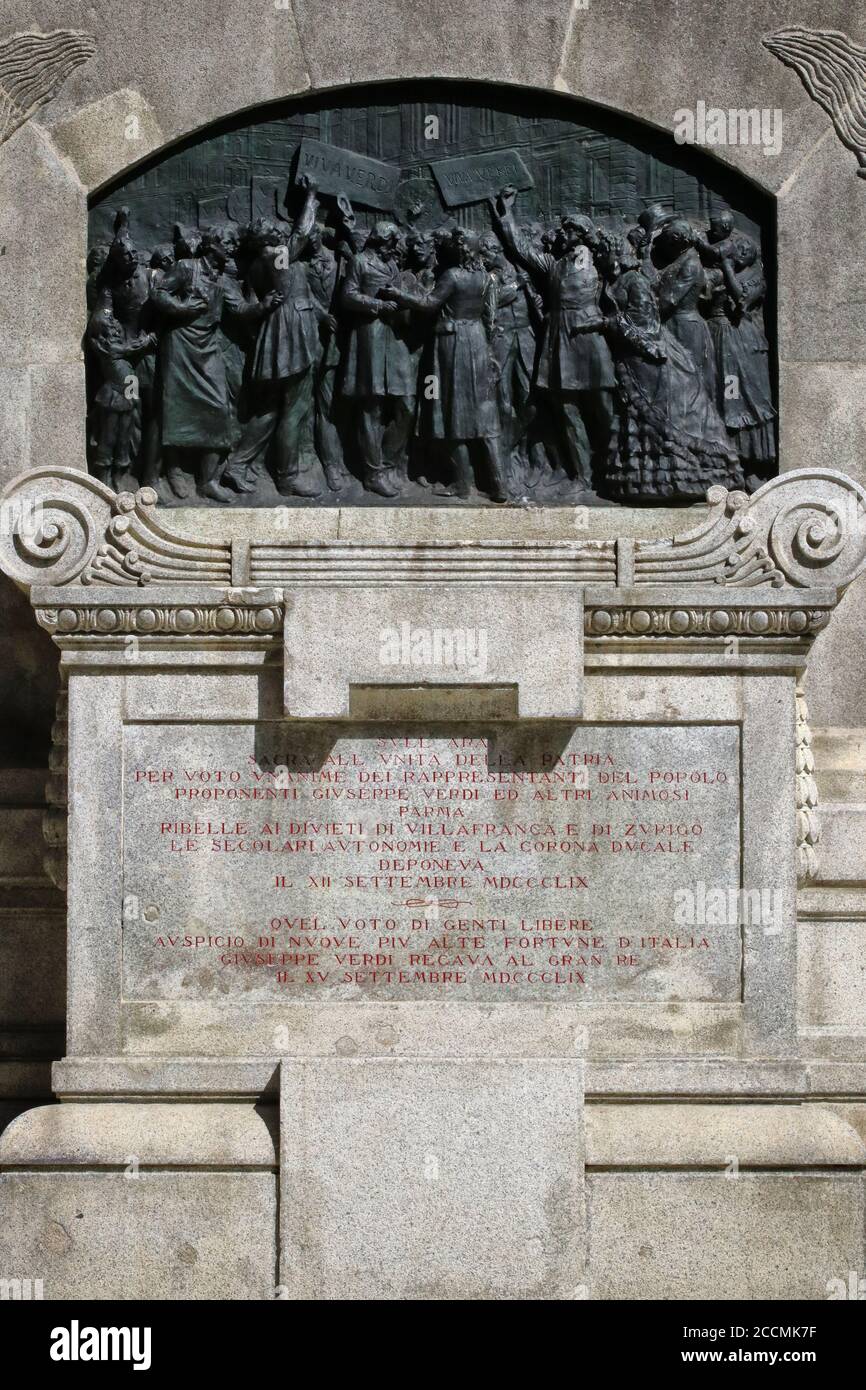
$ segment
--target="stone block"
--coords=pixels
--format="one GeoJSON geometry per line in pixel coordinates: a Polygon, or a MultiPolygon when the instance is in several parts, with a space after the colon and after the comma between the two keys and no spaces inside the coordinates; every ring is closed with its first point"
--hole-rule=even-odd
{"type": "MultiPolygon", "coordinates": [[[[851,383],[856,393],[856,380],[850,366],[866,361],[866,324],[862,310],[861,254],[866,232],[866,212],[855,157],[838,139],[827,114],[819,108],[819,118],[831,132],[811,159],[806,160],[778,199],[779,345],[781,361],[834,363],[841,369],[837,384],[851,383]]],[[[823,407],[814,418],[815,432],[831,445],[833,437],[826,437],[823,407]]],[[[837,454],[834,466],[851,472],[851,459],[837,454]]],[[[792,466],[805,467],[805,459],[795,454],[792,466]]]]}
{"type": "Polygon", "coordinates": [[[588,1174],[588,1218],[590,1234],[589,1297],[601,1300],[826,1300],[832,1280],[848,1280],[849,1270],[862,1271],[864,1258],[864,1191],[862,1175],[772,1174],[741,1173],[735,1178],[714,1174],[636,1172],[588,1174]]]}
{"type": "Polygon", "coordinates": [[[36,363],[30,367],[30,459],[32,467],[57,466],[86,470],[86,399],[83,361],[42,366],[36,363]]]}
{"type": "Polygon", "coordinates": [[[281,1090],[281,1282],[292,1299],[421,1300],[566,1299],[581,1297],[584,1243],[583,1206],[582,1063],[577,1059],[501,1060],[478,1058],[403,1061],[320,1059],[283,1062],[281,1090]]]}
{"type": "Polygon", "coordinates": [[[862,1036],[866,1017],[866,920],[801,920],[799,926],[798,952],[799,966],[799,1017],[801,1027],[839,1030],[862,1036]]]}
{"type": "MultiPolygon", "coordinates": [[[[80,361],[81,339],[86,323],[86,302],[83,293],[87,227],[86,194],[71,167],[58,154],[42,129],[31,119],[4,144],[0,156],[0,247],[4,248],[0,281],[0,361],[6,366],[80,361]],[[41,209],[45,215],[34,217],[34,209],[41,209]]],[[[28,461],[20,461],[16,471],[8,458],[3,460],[4,472],[23,471],[28,461]]]]}
{"type": "MultiPolygon", "coordinates": [[[[82,108],[124,89],[134,90],[149,107],[165,142],[175,140],[209,123],[249,106],[280,99],[309,85],[292,5],[263,0],[240,6],[232,0],[201,0],[192,25],[188,13],[170,6],[145,4],[142,0],[117,0],[108,11],[99,11],[87,0],[66,0],[62,17],[63,26],[95,35],[98,47],[93,58],[72,74],[41,117],[48,127],[64,123],[82,108]]],[[[59,22],[57,5],[48,0],[9,0],[4,7],[4,30],[55,29],[59,22]]],[[[97,133],[96,157],[103,162],[102,179],[114,176],[148,152],[144,149],[130,153],[97,133]],[[104,163],[105,150],[113,150],[121,161],[114,169],[104,163]]]]}
{"type": "Polygon", "coordinates": [[[819,799],[819,819],[821,835],[818,847],[818,865],[814,879],[815,883],[854,884],[866,881],[866,802],[845,802],[823,801],[819,799]]]}
{"type": "Polygon", "coordinates": [[[817,1105],[671,1104],[590,1105],[586,1114],[587,1166],[603,1168],[727,1168],[734,1159],[741,1168],[820,1167],[866,1166],[866,1144],[849,1122],[831,1109],[817,1105]]]}
{"type": "Polygon", "coordinates": [[[812,727],[831,726],[853,727],[866,721],[866,703],[863,698],[866,687],[866,604],[863,597],[866,584],[862,580],[856,582],[843,596],[828,629],[819,634],[812,651],[804,683],[812,727]]]}
{"type": "Polygon", "coordinates": [[[164,136],[158,121],[146,98],[137,89],[125,88],[110,93],[52,126],[51,137],[55,146],[70,163],[84,187],[92,191],[109,180],[119,171],[147,157],[164,143],[164,136]]]}
{"type": "Polygon", "coordinates": [[[0,1144],[0,1167],[126,1168],[132,1161],[142,1168],[177,1167],[215,1167],[270,1171],[276,1168],[276,1106],[255,1107],[248,1103],[217,1103],[206,1105],[171,1103],[150,1104],[84,1103],[42,1106],[26,1111],[7,1130],[0,1144]]]}
{"type": "Polygon", "coordinates": [[[780,457],[783,468],[826,467],[840,468],[861,483],[866,481],[866,425],[862,404],[866,390],[866,361],[802,361],[783,359],[780,371],[780,457]]]}
{"type": "Polygon", "coordinates": [[[24,364],[0,368],[0,485],[4,486],[17,474],[30,468],[31,379],[29,368],[24,364]]]}
{"type": "MultiPolygon", "coordinates": [[[[582,708],[583,612],[581,590],[570,584],[498,584],[495,604],[486,585],[427,583],[357,586],[352,590],[350,623],[345,623],[347,592],[341,587],[297,587],[286,603],[285,709],[290,718],[351,718],[353,687],[436,686],[498,688],[511,693],[500,717],[564,719],[579,716],[582,708]],[[330,639],[336,631],[342,632],[338,643],[330,639]]],[[[452,717],[473,717],[474,700],[466,697],[452,717]]]]}
{"type": "MultiPolygon", "coordinates": [[[[718,15],[710,6],[636,5],[630,0],[589,1],[585,6],[575,5],[557,85],[583,99],[630,114],[672,133],[675,112],[704,101],[707,107],[782,109],[781,151],[767,157],[759,144],[725,144],[699,150],[748,174],[762,186],[776,191],[792,178],[830,127],[829,117],[809,97],[794,73],[762,45],[761,39],[792,22],[773,0],[761,0],[726,11],[723,42],[719,42],[718,15]],[[663,61],[647,61],[648,44],[663,61]]],[[[845,0],[832,0],[816,19],[803,18],[804,23],[851,31],[851,9],[845,0]]]]}
{"type": "Polygon", "coordinates": [[[44,1299],[73,1302],[83,1297],[96,1300],[260,1300],[274,1297],[276,1209],[276,1178],[268,1172],[131,1172],[7,1172],[0,1175],[0,1267],[7,1278],[42,1278],[44,1299]]]}

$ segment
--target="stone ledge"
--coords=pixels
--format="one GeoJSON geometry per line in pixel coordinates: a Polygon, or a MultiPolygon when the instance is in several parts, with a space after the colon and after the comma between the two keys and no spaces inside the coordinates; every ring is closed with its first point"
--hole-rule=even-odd
{"type": "Polygon", "coordinates": [[[190,1167],[272,1170],[277,1165],[276,1112],[246,1104],[111,1103],[113,1102],[41,1106],[23,1113],[13,1120],[0,1139],[0,1168],[127,1168],[134,1161],[142,1168],[190,1167]]]}
{"type": "MultiPolygon", "coordinates": [[[[684,1105],[680,1104],[589,1105],[586,1113],[587,1167],[611,1169],[726,1169],[734,1159],[740,1168],[866,1167],[866,1142],[849,1121],[836,1111],[816,1104],[684,1105]]],[[[865,1105],[849,1107],[852,1112],[866,1112],[865,1105]]]]}
{"type": "MultiPolygon", "coordinates": [[[[825,1059],[803,1060],[659,1057],[648,1060],[633,1058],[587,1060],[586,1089],[588,1100],[674,1100],[684,1097],[717,1101],[747,1098],[781,1100],[866,1099],[866,1062],[825,1059]]],[[[53,1091],[62,1099],[148,1099],[158,1094],[173,1099],[276,1099],[281,1058],[275,1056],[233,1058],[75,1056],[54,1063],[52,1074],[53,1091]]],[[[561,1045],[558,1054],[551,1045],[545,1055],[574,1056],[580,1053],[574,1027],[565,1017],[555,1031],[561,1045]]],[[[464,1044],[460,1056],[490,1056],[490,1036],[477,1034],[475,1050],[464,1044]]],[[[511,1055],[535,1056],[525,1042],[534,1037],[527,1019],[523,1050],[516,1048],[511,1055]]],[[[340,1055],[337,1050],[306,1055],[340,1055]]],[[[431,1055],[419,1049],[410,1056],[431,1055]]],[[[518,1005],[502,1006],[516,1012],[518,1005]]]]}
{"type": "MultiPolygon", "coordinates": [[[[866,1168],[866,1104],[673,1104],[660,1101],[650,1104],[588,1104],[585,1111],[587,1167],[606,1170],[724,1170],[734,1161],[742,1169],[866,1168]]],[[[17,1115],[0,1139],[0,1167],[5,1169],[60,1168],[128,1168],[133,1161],[141,1168],[228,1168],[242,1170],[273,1170],[277,1167],[279,1146],[276,1106],[255,1107],[247,1103],[123,1103],[104,1101],[40,1106],[17,1115]]],[[[472,1059],[332,1058],[294,1061],[294,1076],[300,1067],[333,1064],[413,1067],[472,1066],[472,1059]]],[[[539,1067],[546,1062],[487,1058],[487,1065],[539,1067]]],[[[550,1058],[550,1066],[572,1065],[577,1060],[550,1058]]]]}

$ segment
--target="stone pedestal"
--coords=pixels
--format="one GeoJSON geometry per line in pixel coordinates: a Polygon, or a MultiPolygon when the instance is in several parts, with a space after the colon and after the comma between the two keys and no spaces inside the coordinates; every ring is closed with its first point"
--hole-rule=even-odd
{"type": "Polygon", "coordinates": [[[159,518],[148,490],[119,496],[75,471],[41,470],[14,483],[6,500],[42,504],[40,532],[5,540],[1,559],[60,648],[68,699],[68,1032],[65,1058],[53,1068],[54,1105],[25,1111],[0,1139],[4,1270],[44,1281],[46,1296],[413,1299],[821,1297],[861,1259],[866,1076],[844,1013],[809,990],[819,899],[798,953],[797,874],[817,841],[817,808],[802,780],[810,735],[796,694],[811,644],[866,557],[863,490],[829,469],[787,474],[749,498],[717,491],[698,525],[669,539],[552,537],[542,545],[419,539],[387,567],[369,538],[311,546],[303,537],[194,539],[159,518]],[[464,668],[440,658],[462,628],[464,668]],[[117,1240],[149,1252],[117,1269],[117,1240]],[[489,612],[490,663],[478,661],[489,612]],[[369,573],[354,599],[360,550],[369,573]]]}

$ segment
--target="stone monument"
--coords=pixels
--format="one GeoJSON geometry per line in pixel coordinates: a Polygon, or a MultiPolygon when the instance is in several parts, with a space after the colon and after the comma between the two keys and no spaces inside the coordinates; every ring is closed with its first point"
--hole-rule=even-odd
{"type": "MultiPolygon", "coordinates": [[[[264,20],[267,35],[213,47],[207,88],[171,105],[190,55],[127,77],[150,20],[119,3],[104,35],[0,37],[0,85],[43,63],[42,85],[7,125],[20,207],[35,169],[59,184],[55,229],[10,244],[27,384],[24,433],[4,438],[0,570],[29,604],[10,670],[60,668],[45,801],[32,768],[0,772],[9,842],[0,915],[0,957],[12,983],[0,997],[0,1275],[57,1299],[828,1299],[862,1276],[866,1107],[861,573],[866,567],[861,378],[866,346],[838,223],[866,231],[852,120],[837,151],[809,82],[809,30],[773,35],[753,7],[736,6],[749,56],[739,105],[796,113],[791,141],[690,149],[675,132],[721,72],[719,14],[697,7],[706,71],[686,75],[694,44],[660,17],[671,61],[649,95],[639,76],[653,25],[632,13],[615,41],[622,91],[598,88],[612,44],[603,5],[546,4],[547,27],[513,4],[492,59],[483,5],[459,7],[464,58],[449,39],[458,7],[441,4],[441,40],[412,35],[410,6],[386,5],[396,45],[380,48],[381,7],[362,7],[348,37],[330,7],[302,0],[264,20]],[[822,246],[804,245],[831,195],[843,201],[822,246]],[[66,279],[56,307],[50,285],[59,257],[66,279]],[[90,62],[100,96],[74,83],[90,62]]],[[[216,0],[204,7],[223,33],[231,6],[216,0]]],[[[840,36],[821,34],[815,50],[826,65],[840,36]]]]}

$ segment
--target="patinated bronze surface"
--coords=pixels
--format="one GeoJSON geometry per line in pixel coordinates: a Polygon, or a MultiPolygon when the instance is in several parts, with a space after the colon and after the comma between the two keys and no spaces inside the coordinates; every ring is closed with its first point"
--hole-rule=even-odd
{"type": "Polygon", "coordinates": [[[92,208],[88,288],[89,452],[93,473],[120,489],[147,482],[169,503],[257,505],[645,503],[701,500],[711,484],[753,489],[776,472],[776,417],[767,324],[769,213],[755,193],[704,157],[608,119],[604,130],[587,125],[582,107],[558,102],[528,110],[521,95],[431,86],[323,108],[311,102],[216,133],[166,157],[108,193],[92,208]]]}

